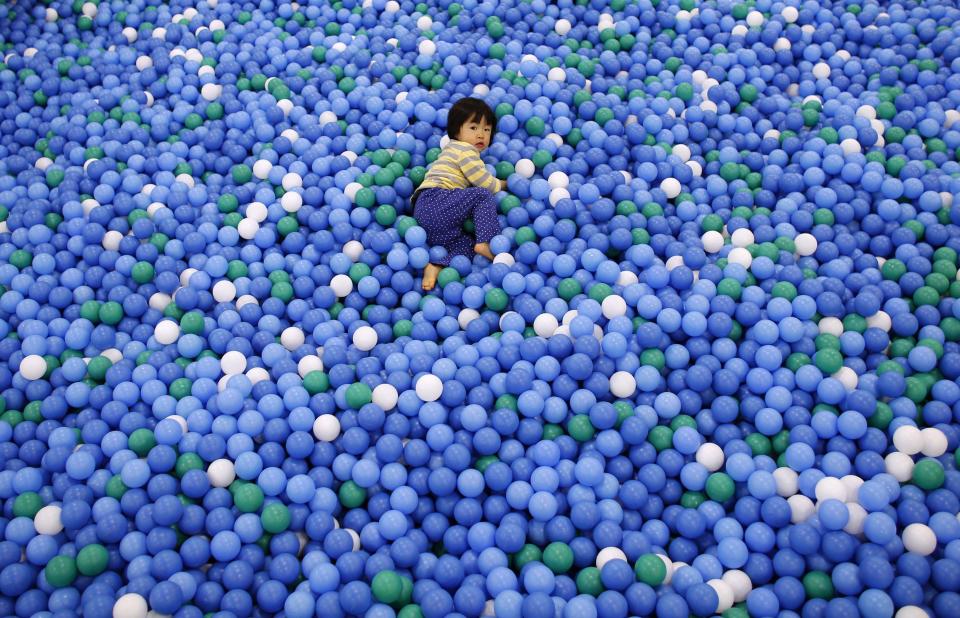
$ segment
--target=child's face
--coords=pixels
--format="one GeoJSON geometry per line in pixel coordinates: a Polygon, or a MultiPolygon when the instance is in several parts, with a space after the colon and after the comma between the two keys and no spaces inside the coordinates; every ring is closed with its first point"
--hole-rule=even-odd
{"type": "Polygon", "coordinates": [[[474,118],[467,120],[461,127],[457,139],[460,141],[474,145],[478,151],[484,150],[490,143],[492,139],[492,127],[490,123],[478,118],[474,118]]]}

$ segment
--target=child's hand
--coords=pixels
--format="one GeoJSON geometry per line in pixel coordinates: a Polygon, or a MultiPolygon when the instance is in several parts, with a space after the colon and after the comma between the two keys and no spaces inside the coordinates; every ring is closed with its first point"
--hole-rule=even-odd
{"type": "Polygon", "coordinates": [[[499,180],[499,191],[503,191],[504,192],[508,191],[508,187],[507,182],[506,180],[499,180]]]}

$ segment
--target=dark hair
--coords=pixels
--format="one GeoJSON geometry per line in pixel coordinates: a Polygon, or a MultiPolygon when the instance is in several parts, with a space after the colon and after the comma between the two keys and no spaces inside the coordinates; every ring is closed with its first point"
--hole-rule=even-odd
{"type": "Polygon", "coordinates": [[[486,103],[479,99],[471,97],[465,97],[456,102],[449,110],[447,120],[447,133],[450,139],[456,139],[462,126],[469,121],[486,121],[492,126],[492,133],[496,133],[497,123],[496,115],[486,103]]]}

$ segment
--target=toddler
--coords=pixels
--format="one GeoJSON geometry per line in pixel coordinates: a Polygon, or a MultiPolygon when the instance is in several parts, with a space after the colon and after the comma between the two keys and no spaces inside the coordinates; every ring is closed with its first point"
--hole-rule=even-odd
{"type": "Polygon", "coordinates": [[[422,287],[426,292],[434,288],[439,273],[456,254],[471,258],[477,254],[494,259],[488,242],[501,231],[497,216],[497,205],[493,194],[506,189],[506,183],[497,179],[486,170],[479,154],[491,143],[496,126],[496,115],[482,100],[469,97],[460,100],[451,107],[448,115],[447,130],[450,141],[429,168],[422,183],[411,198],[417,223],[427,232],[427,242],[432,246],[443,246],[447,253],[443,259],[430,262],[424,270],[422,287]],[[464,232],[461,225],[472,215],[475,226],[475,238],[464,232]]]}

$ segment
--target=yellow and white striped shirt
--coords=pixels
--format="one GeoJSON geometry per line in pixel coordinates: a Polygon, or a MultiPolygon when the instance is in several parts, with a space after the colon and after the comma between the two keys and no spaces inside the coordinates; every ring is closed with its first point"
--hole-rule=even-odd
{"type": "Polygon", "coordinates": [[[414,194],[411,201],[415,202],[417,195],[422,191],[429,188],[460,189],[476,186],[488,189],[492,194],[500,190],[500,181],[487,171],[478,151],[473,145],[457,140],[451,140],[443,150],[435,161],[430,165],[423,181],[414,194]]]}

